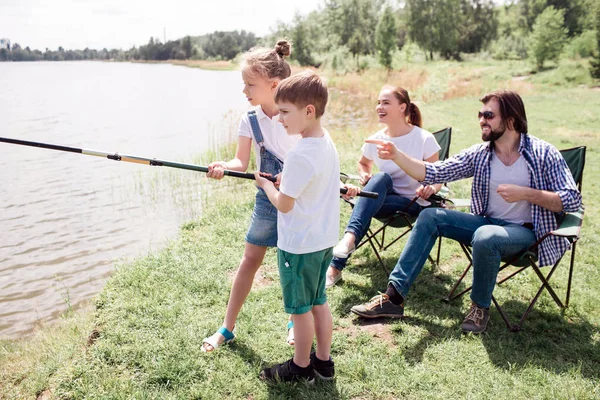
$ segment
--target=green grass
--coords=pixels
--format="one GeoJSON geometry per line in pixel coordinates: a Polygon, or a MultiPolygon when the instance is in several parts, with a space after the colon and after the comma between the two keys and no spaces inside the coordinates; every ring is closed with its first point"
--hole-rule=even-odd
{"type": "MultiPolygon", "coordinates": [[[[459,326],[468,308],[468,297],[446,304],[441,301],[465,265],[456,244],[444,240],[440,267],[426,265],[407,299],[407,320],[363,323],[349,313],[350,306],[367,300],[386,286],[386,277],[369,248],[359,249],[344,273],[344,282],[328,292],[335,324],[332,350],[337,370],[336,382],[308,387],[301,385],[265,385],[256,377],[261,368],[292,356],[294,350],[285,344],[287,317],[283,311],[274,251],[269,251],[251,293],[238,319],[236,342],[209,355],[200,351],[202,338],[214,332],[222,322],[232,278],[243,252],[243,238],[253,205],[252,183],[227,180],[209,183],[203,217],[184,225],[179,236],[161,251],[119,266],[96,300],[94,309],[75,313],[23,340],[0,342],[0,399],[50,398],[71,399],[280,399],[289,398],[328,399],[555,398],[600,398],[600,287],[599,256],[595,251],[600,242],[594,234],[600,230],[599,190],[600,92],[586,87],[542,83],[545,75],[559,73],[549,69],[536,75],[523,91],[531,133],[556,145],[560,149],[582,144],[588,145],[583,194],[586,211],[583,232],[578,248],[570,308],[562,313],[545,292],[519,334],[508,332],[496,310],[492,310],[490,332],[479,337],[461,335],[459,326]],[[99,337],[88,344],[88,336],[95,330],[99,337]]],[[[449,125],[453,127],[451,154],[481,140],[476,116],[482,92],[469,88],[459,92],[447,83],[462,76],[464,81],[481,83],[486,88],[512,81],[511,74],[519,69],[510,63],[466,62],[413,65],[392,77],[411,76],[413,100],[419,102],[428,129],[436,130],[449,125]],[[442,79],[444,71],[448,71],[446,85],[442,79]]],[[[373,115],[374,99],[386,76],[375,70],[362,75],[331,78],[332,100],[325,123],[335,139],[344,171],[353,172],[363,139],[378,128],[373,115]],[[370,86],[352,89],[354,83],[364,80],[370,86]]],[[[522,312],[536,289],[536,277],[525,273],[494,292],[512,318],[522,312]]],[[[399,243],[383,253],[386,264],[393,266],[404,244],[399,243]]],[[[566,284],[566,262],[553,278],[562,297],[566,284]]],[[[449,184],[456,195],[469,195],[469,182],[449,184]]],[[[348,219],[349,209],[343,206],[342,224],[348,219]]]]}

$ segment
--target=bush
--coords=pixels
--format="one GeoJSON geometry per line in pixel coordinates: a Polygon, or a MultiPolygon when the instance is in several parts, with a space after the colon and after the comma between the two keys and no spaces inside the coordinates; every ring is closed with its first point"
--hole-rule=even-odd
{"type": "Polygon", "coordinates": [[[490,49],[493,58],[499,60],[522,60],[527,58],[527,48],[525,40],[523,37],[510,36],[502,37],[491,44],[490,49]]]}
{"type": "Polygon", "coordinates": [[[557,10],[552,6],[545,9],[537,18],[533,26],[533,30],[528,39],[529,54],[535,61],[538,70],[543,68],[545,61],[553,60],[557,60],[566,41],[567,35],[567,30],[564,26],[564,10],[557,10]]]}
{"type": "Polygon", "coordinates": [[[592,57],[596,51],[598,51],[596,40],[596,32],[593,30],[584,31],[581,35],[575,37],[568,42],[563,51],[562,56],[569,58],[585,58],[592,57]]]}

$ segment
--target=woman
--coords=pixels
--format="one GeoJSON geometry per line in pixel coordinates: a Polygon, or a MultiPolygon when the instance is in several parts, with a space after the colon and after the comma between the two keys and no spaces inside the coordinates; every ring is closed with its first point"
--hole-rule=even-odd
{"type": "MultiPolygon", "coordinates": [[[[403,211],[413,216],[417,216],[423,208],[430,204],[425,200],[439,190],[442,185],[423,186],[405,173],[393,161],[380,159],[377,155],[376,145],[366,143],[362,148],[363,153],[358,163],[360,182],[365,190],[379,193],[378,199],[359,198],[354,208],[343,238],[333,250],[334,257],[327,273],[326,287],[331,287],[341,280],[343,270],[349,257],[367,232],[373,217],[382,218],[389,216],[398,211],[403,211]],[[373,165],[377,166],[380,172],[372,176],[373,165]],[[410,203],[415,196],[420,197],[416,202],[410,203]]],[[[397,147],[413,157],[432,162],[438,161],[440,147],[431,133],[421,128],[422,120],[419,108],[411,102],[407,91],[401,87],[384,86],[379,95],[376,110],[379,121],[387,126],[370,137],[370,139],[381,139],[392,141],[397,147]]]]}

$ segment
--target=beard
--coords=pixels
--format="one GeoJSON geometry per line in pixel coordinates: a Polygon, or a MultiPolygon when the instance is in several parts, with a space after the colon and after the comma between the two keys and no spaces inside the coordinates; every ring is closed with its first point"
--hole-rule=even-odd
{"type": "Polygon", "coordinates": [[[494,130],[491,126],[487,124],[482,126],[482,128],[487,127],[491,130],[490,131],[489,133],[483,133],[483,130],[482,133],[482,140],[486,142],[494,142],[502,137],[506,130],[506,126],[503,121],[500,126],[494,130]]]}

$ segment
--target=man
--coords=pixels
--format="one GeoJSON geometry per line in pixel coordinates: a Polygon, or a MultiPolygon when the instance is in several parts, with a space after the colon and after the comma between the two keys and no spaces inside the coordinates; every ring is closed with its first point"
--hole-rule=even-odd
{"type": "MultiPolygon", "coordinates": [[[[564,159],[555,147],[529,134],[523,101],[517,93],[510,91],[495,91],[481,98],[483,105],[478,115],[484,143],[474,145],[448,160],[429,163],[409,157],[390,142],[382,140],[366,140],[377,145],[379,157],[392,160],[409,175],[425,184],[433,184],[473,177],[471,205],[471,214],[440,208],[425,209],[420,214],[397,264],[391,274],[386,292],[375,297],[368,303],[352,307],[351,312],[365,318],[389,317],[402,318],[404,311],[404,300],[413,282],[420,272],[438,236],[446,237],[472,246],[473,278],[470,310],[462,324],[462,331],[477,334],[485,331],[489,320],[489,309],[501,260],[516,255],[534,244],[538,238],[557,227],[555,213],[576,211],[581,206],[581,196],[564,159]]],[[[541,266],[554,264],[570,246],[564,238],[551,237],[542,242],[537,250],[541,266]]]]}

